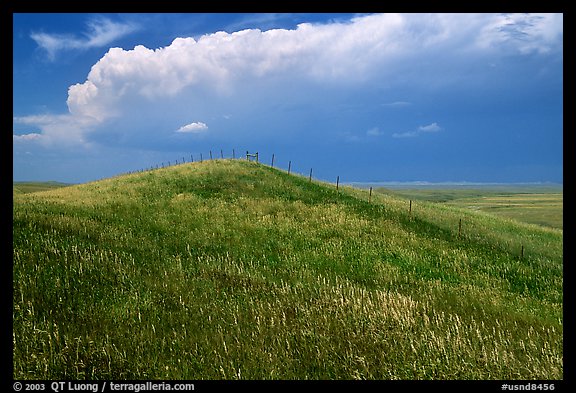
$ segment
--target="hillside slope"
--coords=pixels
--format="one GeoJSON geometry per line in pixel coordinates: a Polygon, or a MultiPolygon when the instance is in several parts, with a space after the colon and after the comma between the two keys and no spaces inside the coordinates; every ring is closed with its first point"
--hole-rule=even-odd
{"type": "Polygon", "coordinates": [[[369,204],[367,192],[313,181],[256,163],[237,160],[217,160],[176,166],[38,193],[14,195],[13,232],[14,378],[55,379],[452,379],[559,379],[563,378],[562,325],[562,230],[546,229],[436,204],[418,203],[410,211],[406,199],[374,194],[369,204]]]}

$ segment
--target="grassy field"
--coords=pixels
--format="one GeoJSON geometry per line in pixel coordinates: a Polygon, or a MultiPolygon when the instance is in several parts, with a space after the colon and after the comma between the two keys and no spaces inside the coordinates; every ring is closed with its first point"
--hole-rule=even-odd
{"type": "Polygon", "coordinates": [[[68,186],[69,184],[57,182],[50,181],[48,182],[13,182],[13,195],[18,194],[34,192],[50,190],[62,187],[68,186]]]}
{"type": "Polygon", "coordinates": [[[256,163],[237,160],[217,160],[181,165],[42,192],[14,195],[13,222],[13,357],[14,379],[487,379],[563,379],[563,230],[546,228],[442,204],[418,200],[409,214],[407,199],[376,193],[369,204],[367,191],[316,182],[256,163]]]}
{"type": "Polygon", "coordinates": [[[479,188],[455,188],[445,189],[441,188],[407,189],[394,190],[384,189],[375,189],[376,192],[392,194],[419,201],[423,200],[444,203],[449,205],[481,211],[507,218],[515,219],[520,221],[559,229],[563,229],[563,196],[562,189],[558,187],[534,186],[530,187],[526,186],[494,186],[479,188]]]}

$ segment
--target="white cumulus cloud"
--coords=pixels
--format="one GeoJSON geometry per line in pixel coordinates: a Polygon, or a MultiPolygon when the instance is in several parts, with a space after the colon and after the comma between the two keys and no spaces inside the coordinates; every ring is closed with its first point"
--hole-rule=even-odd
{"type": "MultiPolygon", "coordinates": [[[[401,83],[418,85],[423,80],[435,86],[455,75],[443,71],[443,64],[453,64],[459,71],[459,83],[471,75],[467,68],[455,65],[472,63],[486,52],[494,53],[501,49],[504,56],[534,51],[540,54],[562,46],[562,28],[554,25],[562,16],[546,16],[530,18],[520,15],[474,14],[374,14],[354,18],[349,21],[320,24],[303,23],[292,29],[274,29],[265,31],[249,29],[229,33],[221,31],[195,38],[189,37],[176,38],[167,46],[154,49],[139,45],[130,50],[113,47],[92,67],[85,81],[69,86],[67,102],[69,113],[57,121],[43,122],[28,116],[50,140],[63,140],[85,143],[98,133],[125,132],[131,126],[136,139],[165,128],[165,121],[176,117],[184,123],[184,114],[202,118],[221,118],[224,113],[240,118],[244,110],[259,116],[258,105],[280,100],[281,94],[290,95],[293,102],[311,102],[316,90],[346,86],[386,87],[401,83]],[[434,64],[439,54],[444,62],[435,68],[420,64],[434,64]],[[121,126],[109,127],[113,121],[123,122],[121,126]],[[529,36],[528,41],[519,38],[529,36]]],[[[135,30],[137,26],[102,19],[91,22],[84,36],[59,36],[34,32],[33,39],[52,56],[62,50],[108,45],[116,39],[135,30]]],[[[394,137],[412,137],[441,130],[435,122],[409,132],[393,134],[394,137]]],[[[192,123],[181,127],[176,132],[204,132],[208,127],[203,123],[192,123]]],[[[396,101],[383,106],[398,107],[410,106],[410,102],[396,101]]],[[[368,135],[375,136],[376,131],[370,131],[368,135]]]]}
{"type": "Polygon", "coordinates": [[[374,73],[381,71],[378,66],[404,49],[395,43],[402,29],[403,18],[398,15],[373,15],[354,19],[349,23],[335,23],[324,25],[300,24],[295,30],[277,29],[265,31],[250,29],[229,33],[222,31],[202,36],[197,40],[191,37],[177,38],[168,46],[156,49],[150,49],[140,45],[131,50],[112,48],[92,67],[86,81],[70,87],[67,102],[71,113],[93,117],[101,120],[118,115],[119,103],[137,97],[153,100],[164,99],[187,93],[198,95],[230,95],[247,85],[254,89],[266,79],[277,78],[277,82],[300,79],[321,83],[354,83],[360,80],[369,80],[374,73]]]}
{"type": "Polygon", "coordinates": [[[205,123],[201,122],[194,122],[183,126],[176,130],[176,132],[183,133],[200,133],[204,132],[208,130],[208,126],[205,123]]]}
{"type": "MultiPolygon", "coordinates": [[[[68,105],[72,114],[80,114],[102,119],[118,114],[118,103],[133,96],[144,97],[150,100],[173,97],[187,91],[196,94],[234,94],[240,88],[255,82],[260,83],[266,78],[278,82],[289,80],[302,80],[318,84],[354,84],[378,78],[393,80],[403,65],[431,50],[449,50],[456,47],[460,51],[482,50],[501,44],[502,16],[489,14],[375,14],[355,18],[346,23],[313,24],[303,23],[293,30],[281,29],[268,30],[248,29],[230,33],[221,31],[198,38],[177,38],[167,47],[150,49],[140,45],[131,50],[112,48],[92,67],[86,81],[69,87],[68,105]]],[[[542,47],[554,37],[561,42],[553,32],[547,33],[552,18],[531,20],[531,29],[526,29],[534,45],[543,41],[542,47]]],[[[514,40],[520,52],[525,46],[524,41],[514,40]]]]}
{"type": "Polygon", "coordinates": [[[39,142],[45,146],[58,146],[62,147],[82,145],[87,147],[90,143],[86,139],[87,134],[91,131],[96,123],[95,119],[89,117],[73,116],[68,114],[58,115],[43,114],[18,117],[13,118],[14,124],[22,124],[39,128],[40,132],[31,133],[20,135],[13,134],[13,140],[20,142],[39,142]]]}

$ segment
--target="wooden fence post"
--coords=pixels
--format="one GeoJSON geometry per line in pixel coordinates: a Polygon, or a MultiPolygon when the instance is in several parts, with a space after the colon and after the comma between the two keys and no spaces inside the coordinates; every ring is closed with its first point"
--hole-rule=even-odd
{"type": "Polygon", "coordinates": [[[369,203],[371,203],[372,189],[372,187],[370,187],[369,192],[369,203]]]}
{"type": "Polygon", "coordinates": [[[233,159],[235,159],[235,151],[233,148],[233,159]]]}
{"type": "Polygon", "coordinates": [[[271,168],[272,167],[274,167],[274,154],[272,154],[271,168]]]}
{"type": "Polygon", "coordinates": [[[223,151],[221,148],[221,157],[223,160],[223,151]]]}
{"type": "Polygon", "coordinates": [[[212,151],[211,150],[209,151],[210,155],[210,160],[212,160],[212,151]]]}
{"type": "Polygon", "coordinates": [[[339,188],[339,176],[337,176],[336,188],[337,192],[339,188]]]}
{"type": "Polygon", "coordinates": [[[310,170],[309,178],[309,182],[311,182],[312,174],[312,167],[310,170]]]}
{"type": "Polygon", "coordinates": [[[291,161],[289,161],[288,170],[288,176],[290,174],[291,166],[291,161]]]}
{"type": "Polygon", "coordinates": [[[200,161],[203,162],[203,156],[201,152],[200,155],[200,161]]]}
{"type": "Polygon", "coordinates": [[[409,215],[411,218],[412,206],[412,202],[410,199],[409,208],[409,215]]]}
{"type": "Polygon", "coordinates": [[[194,162],[193,156],[191,153],[191,162],[194,162]]]}

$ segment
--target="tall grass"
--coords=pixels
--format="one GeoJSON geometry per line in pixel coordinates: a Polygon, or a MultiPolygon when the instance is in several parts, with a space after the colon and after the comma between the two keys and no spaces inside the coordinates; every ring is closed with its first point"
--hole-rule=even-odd
{"type": "Polygon", "coordinates": [[[44,192],[14,196],[13,229],[14,378],[23,379],[409,379],[559,379],[563,378],[562,267],[562,231],[544,229],[435,204],[420,203],[409,215],[405,200],[388,195],[374,195],[370,204],[366,192],[344,187],[337,192],[333,186],[246,161],[218,160],[172,167],[44,192]],[[458,237],[457,220],[464,217],[465,236],[458,237]],[[518,244],[527,247],[523,260],[519,258],[518,244]]]}

